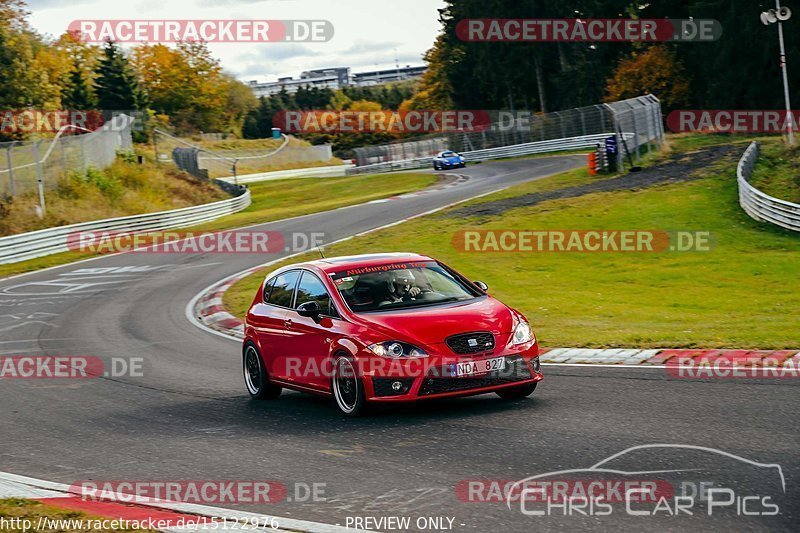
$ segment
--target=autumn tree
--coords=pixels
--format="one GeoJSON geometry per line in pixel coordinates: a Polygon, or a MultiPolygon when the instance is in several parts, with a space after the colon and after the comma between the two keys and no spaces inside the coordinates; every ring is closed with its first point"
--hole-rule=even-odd
{"type": "Polygon", "coordinates": [[[681,63],[667,46],[659,44],[651,46],[642,51],[636,51],[633,56],[622,59],[619,63],[613,75],[607,82],[607,90],[606,101],[615,101],[647,94],[652,94],[658,97],[661,102],[663,108],[666,112],[686,106],[689,101],[690,92],[688,78],[681,63]]]}
{"type": "MultiPolygon", "coordinates": [[[[27,13],[21,0],[0,0],[0,109],[12,109],[33,108],[53,110],[61,106],[59,81],[65,72],[63,62],[57,55],[29,25],[26,19],[27,13]]],[[[0,141],[18,138],[23,135],[17,132],[11,133],[0,133],[0,141]]]]}
{"type": "Polygon", "coordinates": [[[150,98],[152,109],[159,114],[169,116],[170,122],[178,131],[189,132],[199,131],[214,132],[238,132],[247,113],[256,106],[256,99],[249,87],[223,72],[221,65],[211,54],[205,42],[183,42],[172,48],[162,44],[138,47],[133,52],[133,64],[150,98]]]}

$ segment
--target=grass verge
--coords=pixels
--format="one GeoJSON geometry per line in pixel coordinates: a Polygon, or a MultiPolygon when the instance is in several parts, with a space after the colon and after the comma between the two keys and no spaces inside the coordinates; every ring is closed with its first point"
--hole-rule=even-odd
{"type": "Polygon", "coordinates": [[[762,142],[760,154],[750,179],[750,183],[755,187],[768,195],[795,203],[800,203],[800,147],[789,147],[781,142],[762,142]]]}
{"type": "Polygon", "coordinates": [[[18,186],[24,186],[25,192],[13,198],[0,199],[0,236],[14,234],[93,220],[168,210],[206,203],[227,198],[227,194],[214,185],[195,178],[184,172],[165,166],[160,166],[150,162],[136,163],[132,154],[122,155],[107,169],[101,170],[90,168],[85,171],[71,172],[59,179],[54,186],[45,191],[46,210],[43,218],[37,217],[36,208],[39,204],[35,181],[20,182],[18,186]]]}
{"type": "Polygon", "coordinates": [[[435,184],[438,178],[434,175],[422,173],[404,173],[355,176],[336,178],[301,178],[260,182],[249,185],[253,201],[252,205],[246,210],[203,225],[196,228],[206,230],[231,228],[260,223],[347,206],[414,191],[435,184]]]}
{"type": "MultiPolygon", "coordinates": [[[[90,527],[91,521],[104,519],[78,511],[63,509],[44,504],[34,500],[15,498],[8,499],[0,499],[0,517],[14,524],[20,524],[20,527],[13,527],[3,528],[2,531],[47,531],[72,532],[101,531],[90,527]],[[44,517],[49,522],[51,527],[36,528],[44,517]],[[52,523],[57,520],[59,524],[52,523]],[[23,524],[31,526],[26,528],[23,524]],[[84,528],[78,528],[80,524],[84,528]]],[[[154,531],[141,529],[125,529],[103,528],[103,533],[154,531]]],[[[43,526],[48,525],[42,521],[43,526]]]]}
{"type": "MultiPolygon", "coordinates": [[[[698,167],[686,153],[726,143],[674,138],[671,151],[653,158],[653,163],[679,177],[684,169],[692,177],[688,181],[542,201],[534,205],[516,206],[494,215],[463,218],[466,205],[478,212],[483,205],[534,193],[598,180],[582,170],[534,181],[444,211],[326,248],[327,256],[384,251],[412,251],[435,256],[471,278],[488,282],[492,294],[529,316],[544,346],[591,347],[725,347],[763,349],[800,348],[800,295],[794,282],[800,275],[800,236],[751,220],[738,206],[735,167],[746,140],[736,141],[724,159],[698,167]],[[576,230],[650,230],[711,232],[714,248],[707,252],[595,253],[559,252],[527,253],[523,252],[487,253],[468,252],[455,248],[452,235],[463,229],[576,230]],[[385,243],[408,243],[402,249],[385,243]]],[[[240,281],[225,294],[225,304],[236,316],[243,316],[263,275],[262,271],[240,281]]]]}
{"type": "MultiPolygon", "coordinates": [[[[250,184],[253,204],[244,211],[192,228],[186,228],[186,231],[207,231],[228,229],[271,221],[351,205],[421,189],[434,184],[438,178],[432,174],[416,173],[387,174],[324,179],[305,178],[270,181],[250,184]]],[[[65,252],[32,260],[0,266],[0,277],[8,276],[63,264],[90,257],[95,254],[75,252],[65,252]]]]}

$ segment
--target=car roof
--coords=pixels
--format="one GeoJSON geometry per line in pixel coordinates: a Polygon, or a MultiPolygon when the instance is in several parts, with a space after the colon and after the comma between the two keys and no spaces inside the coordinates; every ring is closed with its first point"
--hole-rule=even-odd
{"type": "Polygon", "coordinates": [[[326,273],[331,273],[340,271],[346,269],[382,265],[407,261],[434,261],[430,257],[414,253],[404,252],[389,252],[385,253],[363,254],[357,255],[332,257],[328,258],[323,258],[292,266],[296,267],[309,266],[317,267],[326,273]]]}

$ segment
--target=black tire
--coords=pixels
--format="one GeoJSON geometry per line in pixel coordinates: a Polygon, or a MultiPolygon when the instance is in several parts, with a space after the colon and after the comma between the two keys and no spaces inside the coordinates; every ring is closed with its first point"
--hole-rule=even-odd
{"type": "Polygon", "coordinates": [[[529,396],[534,392],[537,386],[538,382],[515,387],[508,388],[495,392],[502,399],[508,401],[519,400],[529,396]]]}
{"type": "Polygon", "coordinates": [[[247,343],[243,350],[243,375],[245,382],[246,388],[252,399],[259,400],[269,400],[278,398],[282,392],[282,388],[269,382],[269,379],[260,354],[254,343],[247,343]]]}
{"type": "Polygon", "coordinates": [[[356,366],[351,358],[341,355],[335,357],[333,365],[333,374],[331,380],[331,387],[335,405],[342,414],[349,417],[358,417],[363,415],[366,411],[366,400],[363,383],[356,371],[356,366]]]}
{"type": "Polygon", "coordinates": [[[433,165],[434,170],[436,170],[436,171],[440,170],[440,168],[435,162],[433,165]]]}

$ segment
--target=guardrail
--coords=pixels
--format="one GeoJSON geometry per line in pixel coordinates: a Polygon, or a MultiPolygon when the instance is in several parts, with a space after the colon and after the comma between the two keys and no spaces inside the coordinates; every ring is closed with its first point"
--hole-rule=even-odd
{"type": "MultiPolygon", "coordinates": [[[[542,153],[590,148],[594,148],[598,143],[602,143],[607,138],[614,135],[614,133],[603,133],[590,135],[548,140],[472,151],[460,152],[467,162],[475,162],[495,159],[533,155],[542,153]]],[[[349,170],[347,174],[357,174],[371,172],[384,172],[407,169],[422,168],[432,164],[433,157],[426,157],[395,161],[391,161],[355,167],[349,170]]],[[[634,133],[624,133],[626,140],[632,137],[634,133]]]]}
{"type": "Polygon", "coordinates": [[[800,205],[796,204],[770,196],[752,186],[748,181],[759,154],[760,148],[758,142],[753,141],[748,147],[739,161],[737,168],[737,178],[739,193],[739,202],[744,211],[752,218],[759,221],[768,222],[793,231],[800,231],[800,205]]]}
{"type": "Polygon", "coordinates": [[[136,232],[161,231],[191,226],[213,220],[243,210],[251,204],[250,190],[245,189],[242,193],[235,197],[207,204],[166,211],[80,223],[9,236],[0,238],[0,264],[14,263],[57,253],[68,251],[68,235],[79,232],[102,231],[115,231],[136,232]]]}
{"type": "Polygon", "coordinates": [[[273,180],[292,178],[315,178],[342,177],[346,176],[348,170],[356,166],[352,164],[345,164],[341,165],[336,165],[320,167],[313,167],[249,174],[236,177],[232,177],[218,178],[219,181],[242,184],[273,180]]]}

